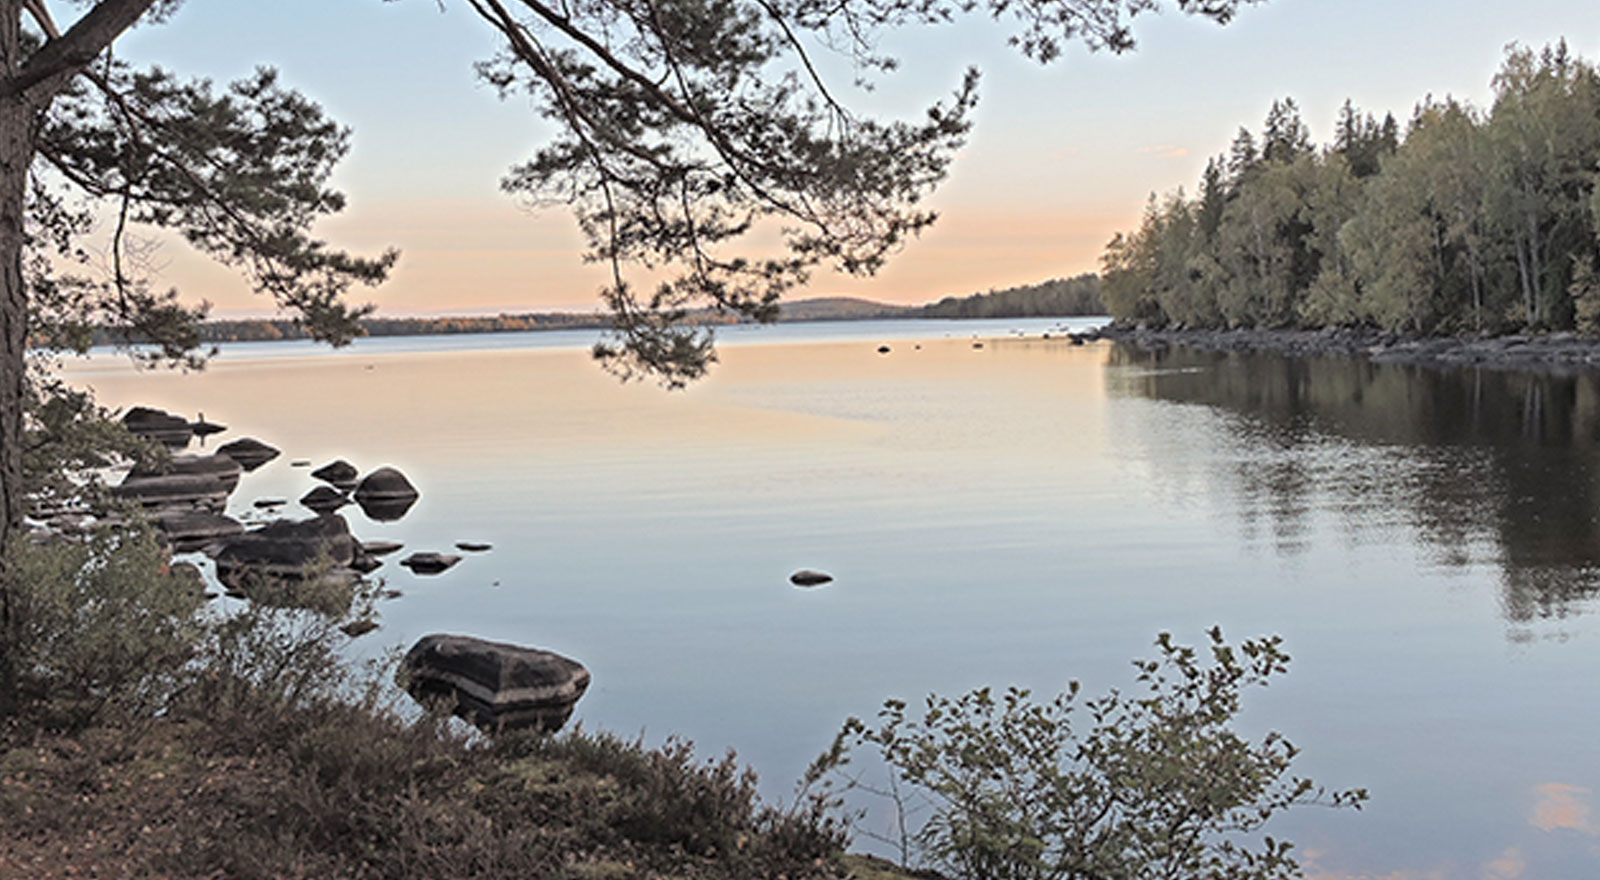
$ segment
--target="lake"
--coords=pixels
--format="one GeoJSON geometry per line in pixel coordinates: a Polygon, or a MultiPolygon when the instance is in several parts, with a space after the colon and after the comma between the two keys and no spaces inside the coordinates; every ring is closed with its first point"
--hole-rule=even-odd
{"type": "Polygon", "coordinates": [[[232,502],[242,518],[257,497],[299,498],[314,482],[291,459],[399,466],[423,493],[400,522],[371,523],[353,506],[343,510],[357,536],[447,552],[458,539],[493,543],[439,577],[414,576],[390,561],[379,573],[404,596],[382,604],[382,629],[361,644],[404,647],[426,632],[459,632],[553,649],[585,662],[595,681],[576,711],[583,724],[658,743],[670,733],[693,739],[707,757],[735,747],[779,799],[849,715],[871,717],[885,699],[1017,684],[1048,694],[1077,678],[1090,693],[1132,684],[1130,660],[1151,656],[1158,631],[1196,645],[1216,623],[1233,639],[1280,633],[1295,661],[1288,677],[1248,697],[1245,731],[1280,730],[1304,750],[1294,769],[1332,787],[1368,786],[1373,799],[1364,811],[1293,810],[1268,828],[1294,842],[1311,878],[1580,878],[1600,864],[1600,741],[1600,385],[1595,379],[1430,371],[1349,360],[1138,352],[1104,343],[1074,347],[1060,338],[1061,321],[893,321],[729,329],[712,377],[681,393],[615,382],[587,357],[592,332],[369,339],[336,352],[302,343],[230,344],[203,374],[137,373],[113,354],[69,362],[65,373],[111,406],[151,405],[229,425],[215,443],[254,435],[285,454],[244,479],[232,502]],[[794,589],[787,575],[809,566],[838,578],[819,590],[794,589]]]}

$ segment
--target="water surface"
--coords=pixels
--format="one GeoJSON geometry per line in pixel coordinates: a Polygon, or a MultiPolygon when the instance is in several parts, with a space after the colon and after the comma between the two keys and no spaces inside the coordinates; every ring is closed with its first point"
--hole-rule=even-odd
{"type": "Polygon", "coordinates": [[[1374,800],[1363,813],[1310,810],[1287,816],[1274,832],[1297,841],[1313,878],[1590,877],[1600,860],[1600,823],[1592,812],[1600,771],[1596,596],[1600,569],[1600,400],[1594,380],[1432,372],[1353,361],[1171,354],[1158,357],[1040,337],[1059,322],[866,322],[729,333],[713,377],[680,394],[615,382],[586,357],[590,333],[364,340],[338,353],[290,342],[230,346],[203,375],[135,374],[114,358],[72,363],[68,373],[112,405],[150,404],[214,420],[283,448],[285,455],[241,483],[237,512],[261,496],[300,497],[313,483],[294,458],[401,467],[423,492],[403,521],[379,525],[345,508],[357,534],[440,551],[465,538],[495,544],[439,578],[416,577],[391,563],[379,572],[405,595],[384,605],[379,641],[406,645],[425,632],[456,631],[561,650],[591,667],[595,683],[577,710],[584,723],[655,741],[677,732],[713,755],[734,746],[779,798],[848,715],[871,716],[883,699],[1014,683],[1050,692],[1076,677],[1092,691],[1130,683],[1129,665],[1162,629],[1194,643],[1215,623],[1235,638],[1281,633],[1295,659],[1292,674],[1251,702],[1243,726],[1284,731],[1305,750],[1295,769],[1335,786],[1369,786],[1374,800]],[[838,579],[820,590],[793,589],[786,576],[799,567],[824,568],[838,579]]]}

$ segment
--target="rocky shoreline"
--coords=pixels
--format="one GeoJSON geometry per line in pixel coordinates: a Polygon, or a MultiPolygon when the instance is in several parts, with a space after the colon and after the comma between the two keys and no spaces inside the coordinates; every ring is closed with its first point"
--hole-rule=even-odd
{"type": "Polygon", "coordinates": [[[1156,329],[1113,324],[1080,336],[1083,340],[1104,339],[1126,343],[1154,353],[1176,346],[1215,352],[1274,353],[1297,357],[1363,357],[1375,362],[1442,368],[1479,368],[1499,370],[1567,373],[1600,371],[1600,339],[1580,336],[1571,332],[1496,336],[1412,337],[1364,328],[1328,328],[1321,330],[1213,329],[1188,328],[1156,329]]]}

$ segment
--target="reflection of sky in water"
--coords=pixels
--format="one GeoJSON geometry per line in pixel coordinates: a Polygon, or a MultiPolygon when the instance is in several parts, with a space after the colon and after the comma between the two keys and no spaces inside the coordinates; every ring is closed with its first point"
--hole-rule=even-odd
{"type": "Polygon", "coordinates": [[[1191,640],[1215,622],[1236,638],[1278,631],[1296,658],[1294,673],[1252,702],[1244,727],[1284,729],[1305,751],[1296,769],[1335,786],[1369,785],[1375,800],[1364,813],[1290,813],[1274,831],[1315,852],[1313,877],[1481,877],[1521,860],[1525,877],[1565,877],[1594,859],[1590,791],[1600,786],[1591,724],[1598,709],[1591,559],[1570,551],[1594,530],[1565,523],[1592,498],[1588,445],[1554,442],[1549,423],[1581,424],[1581,405],[1540,398],[1523,427],[1501,431],[1439,403],[1457,392],[1388,375],[1332,377],[1334,406],[1312,406],[1305,384],[1233,376],[1211,364],[1121,363],[1109,348],[1040,341],[1048,322],[1004,322],[1033,332],[973,349],[965,335],[891,336],[889,325],[853,324],[840,337],[728,346],[712,379],[680,394],[615,383],[574,347],[516,348],[510,335],[482,348],[393,339],[354,353],[225,357],[203,375],[134,375],[106,362],[70,367],[110,405],[150,404],[230,425],[215,442],[252,434],[285,454],[242,482],[235,510],[260,497],[299,498],[313,483],[291,459],[399,466],[423,493],[407,518],[382,525],[343,509],[359,537],[404,540],[410,550],[446,550],[458,539],[494,544],[440,577],[415,577],[389,561],[379,572],[406,595],[387,604],[372,648],[453,630],[560,650],[587,663],[596,679],[577,711],[584,722],[654,741],[678,731],[712,754],[732,746],[763,772],[766,793],[780,797],[847,715],[871,715],[883,698],[1011,682],[1049,692],[1075,676],[1092,691],[1129,683],[1128,665],[1163,628],[1191,640]],[[785,578],[798,567],[824,568],[839,579],[821,590],[793,590],[785,578]],[[1523,524],[1524,512],[1563,520],[1548,528],[1523,524]]]}

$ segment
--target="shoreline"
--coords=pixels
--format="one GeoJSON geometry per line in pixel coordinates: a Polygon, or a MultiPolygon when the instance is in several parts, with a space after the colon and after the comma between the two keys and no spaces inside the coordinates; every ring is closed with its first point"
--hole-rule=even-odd
{"type": "Polygon", "coordinates": [[[1583,337],[1571,332],[1484,337],[1474,336],[1413,337],[1366,328],[1326,328],[1322,330],[1214,329],[1191,328],[1171,329],[1131,328],[1113,323],[1096,332],[1081,334],[1084,340],[1101,339],[1126,343],[1155,354],[1173,345],[1219,353],[1273,353],[1295,357],[1362,357],[1372,362],[1444,369],[1473,368],[1550,373],[1600,372],[1600,338],[1583,337]]]}

